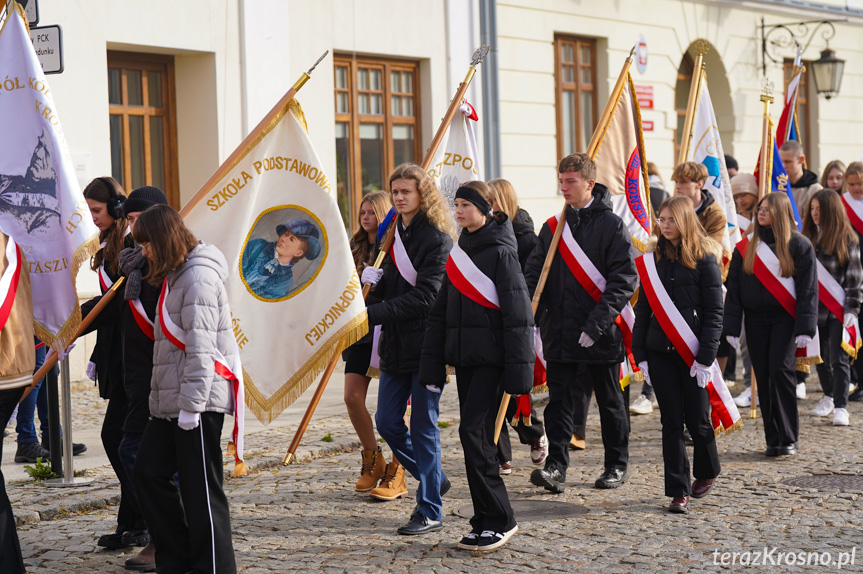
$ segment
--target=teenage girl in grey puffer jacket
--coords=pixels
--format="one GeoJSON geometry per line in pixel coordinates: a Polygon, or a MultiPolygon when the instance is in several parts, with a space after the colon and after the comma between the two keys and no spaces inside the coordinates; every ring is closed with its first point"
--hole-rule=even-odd
{"type": "Polygon", "coordinates": [[[155,337],[149,420],[137,456],[134,477],[142,507],[156,547],[156,563],[158,571],[197,572],[235,574],[236,566],[232,544],[228,503],[222,487],[223,467],[220,439],[225,413],[233,413],[231,383],[215,372],[215,360],[233,356],[234,344],[225,284],[228,273],[224,256],[215,246],[198,242],[184,224],[178,213],[168,206],[156,205],[143,212],[135,224],[133,235],[151,264],[147,280],[154,285],[163,285],[154,331],[155,337]],[[172,479],[176,472],[179,490],[172,479]]]}

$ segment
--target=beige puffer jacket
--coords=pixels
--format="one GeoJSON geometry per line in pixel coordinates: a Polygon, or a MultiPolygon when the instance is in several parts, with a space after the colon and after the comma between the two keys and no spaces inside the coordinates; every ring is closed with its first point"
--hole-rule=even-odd
{"type": "MultiPolygon", "coordinates": [[[[33,307],[28,266],[21,253],[21,269],[14,301],[8,318],[0,333],[0,390],[12,389],[28,385],[32,380],[35,363],[33,320],[33,307]]],[[[6,257],[7,244],[11,240],[4,234],[0,232],[0,277],[5,273],[11,262],[6,257]]],[[[7,293],[0,293],[1,300],[7,293]]]]}

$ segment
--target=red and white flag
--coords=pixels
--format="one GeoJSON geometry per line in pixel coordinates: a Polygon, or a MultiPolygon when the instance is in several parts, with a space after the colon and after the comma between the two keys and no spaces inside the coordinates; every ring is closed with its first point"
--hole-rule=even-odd
{"type": "Polygon", "coordinates": [[[450,207],[454,209],[455,194],[461,182],[481,179],[479,167],[479,155],[474,126],[478,119],[477,111],[465,99],[447,130],[444,140],[437,150],[429,168],[428,173],[442,192],[450,207]]]}

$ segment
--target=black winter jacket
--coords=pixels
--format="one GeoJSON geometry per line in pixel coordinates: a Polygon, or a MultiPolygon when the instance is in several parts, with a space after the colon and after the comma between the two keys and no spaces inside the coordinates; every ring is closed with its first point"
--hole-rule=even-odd
{"type": "MultiPolygon", "coordinates": [[[[621,362],[624,357],[622,334],[614,321],[634,293],[637,283],[637,274],[631,255],[632,244],[630,235],[623,221],[613,213],[610,195],[605,185],[595,184],[593,191],[593,201],[588,207],[576,210],[568,206],[566,210],[566,223],[570,226],[574,238],[608,283],[598,304],[581,285],[564,262],[559,252],[555,254],[540,302],[544,309],[539,319],[544,355],[547,360],[564,363],[587,363],[608,364],[621,362]],[[596,341],[593,346],[584,349],[578,342],[582,331],[596,341]]],[[[525,271],[529,294],[533,296],[552,238],[552,233],[547,221],[540,230],[539,243],[529,259],[525,271]]]]}
{"type": "Polygon", "coordinates": [[[512,228],[516,238],[518,258],[521,270],[523,271],[529,257],[539,242],[538,238],[535,231],[534,223],[530,215],[524,210],[519,208],[516,213],[515,218],[511,221],[512,228]]]}
{"type": "MultiPolygon", "coordinates": [[[[665,256],[666,238],[660,238],[655,250],[645,256],[655,256],[657,252],[663,254],[663,258],[657,261],[656,266],[659,277],[670,298],[698,339],[700,346],[695,360],[702,365],[711,365],[716,357],[722,331],[723,313],[723,300],[721,274],[714,254],[706,254],[696,265],[695,269],[686,268],[678,259],[672,260],[665,256]]],[[[677,352],[656,318],[642,286],[635,309],[632,350],[637,364],[647,360],[647,351],[658,352],[677,352]]]]}
{"type": "MultiPolygon", "coordinates": [[[[742,329],[742,318],[744,311],[748,314],[767,314],[786,313],[785,309],[758,279],[755,275],[746,273],[743,269],[744,258],[736,248],[732,257],[728,278],[726,285],[728,290],[725,303],[724,327],[726,335],[739,336],[742,329]]],[[[818,303],[816,256],[814,248],[807,238],[795,231],[791,236],[789,244],[789,251],[794,262],[795,271],[793,276],[796,294],[796,316],[793,336],[806,335],[814,338],[816,330],[818,303]]],[[[772,229],[761,227],[756,224],[755,228],[770,248],[774,249],[775,240],[772,229]]]]}
{"type": "Polygon", "coordinates": [[[382,298],[382,302],[367,307],[370,328],[379,324],[383,326],[378,348],[380,357],[380,370],[396,374],[418,372],[421,352],[428,315],[443,281],[445,264],[452,246],[452,237],[433,226],[423,212],[419,212],[413,218],[407,228],[403,228],[400,215],[397,222],[406,251],[417,273],[416,286],[412,286],[402,278],[391,257],[387,257],[382,266],[384,273],[374,290],[376,295],[382,298]]]}
{"type": "Polygon", "coordinates": [[[492,366],[504,368],[503,389],[510,394],[527,394],[532,388],[535,353],[534,348],[534,323],[526,286],[517,257],[516,244],[510,221],[503,212],[498,212],[492,220],[480,229],[472,233],[463,230],[457,243],[482,273],[494,282],[499,297],[500,309],[487,308],[463,295],[446,276],[429,317],[423,345],[419,382],[442,387],[446,376],[446,364],[461,367],[492,366]]]}

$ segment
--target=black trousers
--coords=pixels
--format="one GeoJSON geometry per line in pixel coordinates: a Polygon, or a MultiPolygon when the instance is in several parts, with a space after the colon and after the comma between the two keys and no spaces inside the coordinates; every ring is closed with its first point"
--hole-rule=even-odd
{"type": "MultiPolygon", "coordinates": [[[[11,505],[5,487],[5,479],[0,469],[0,574],[19,574],[24,573],[25,569],[16,528],[16,523],[11,505]]],[[[0,419],[4,424],[8,421],[24,390],[24,387],[0,391],[0,419]]],[[[4,440],[0,439],[0,461],[2,461],[2,449],[4,440]]]]}
{"type": "Polygon", "coordinates": [[[228,502],[222,487],[224,474],[220,438],[224,418],[224,414],[207,412],[201,414],[201,424],[193,430],[185,431],[178,426],[176,420],[152,419],[148,422],[138,452],[134,467],[134,477],[138,495],[156,550],[156,564],[159,573],[182,574],[191,571],[202,573],[233,574],[237,572],[231,537],[231,529],[228,502]],[[179,484],[179,491],[172,477],[176,472],[179,484]]]}
{"type": "Polygon", "coordinates": [[[623,393],[619,383],[619,364],[585,364],[589,377],[578,377],[578,364],[568,364],[549,361],[547,365],[547,382],[549,390],[549,402],[544,412],[549,443],[549,454],[544,465],[546,469],[557,468],[565,477],[569,462],[569,444],[574,428],[574,397],[589,397],[591,386],[596,396],[600,414],[603,442],[605,450],[604,467],[625,469],[628,464],[628,446],[629,422],[623,393]]]}
{"type": "Polygon", "coordinates": [[[690,369],[677,353],[648,352],[648,362],[651,380],[654,381],[656,397],[660,407],[662,430],[662,445],[664,465],[665,495],[671,497],[691,495],[690,466],[684,440],[684,422],[694,441],[693,465],[692,471],[696,479],[712,479],[719,475],[721,469],[710,414],[709,392],[699,387],[695,378],[689,375],[690,369]]]}
{"type": "MultiPolygon", "coordinates": [[[[528,445],[539,441],[545,433],[544,427],[533,404],[531,396],[531,410],[530,412],[531,424],[527,425],[522,422],[512,428],[515,430],[521,444],[528,445]]],[[[498,459],[500,463],[512,461],[512,451],[508,428],[511,425],[505,424],[502,427],[498,442],[498,459]]],[[[516,411],[517,406],[517,402],[514,397],[509,403],[506,414],[506,422],[511,423],[516,411]]]]}
{"type": "Polygon", "coordinates": [[[796,388],[797,383],[796,368],[794,325],[794,319],[786,313],[765,314],[748,311],[743,317],[750,357],[757,383],[757,392],[764,423],[765,438],[767,446],[782,446],[797,442],[799,435],[799,419],[797,407],[796,388]]]}
{"type": "Polygon", "coordinates": [[[127,413],[127,400],[123,384],[115,384],[110,388],[108,403],[101,431],[101,440],[107,456],[120,482],[121,495],[118,513],[117,528],[118,532],[145,530],[147,527],[136,496],[133,478],[127,471],[122,462],[119,452],[120,445],[123,435],[123,428],[127,413]]]}
{"type": "Polygon", "coordinates": [[[816,368],[824,395],[833,398],[834,408],[847,408],[851,374],[851,357],[841,347],[843,331],[843,324],[833,315],[829,315],[825,324],[819,324],[819,332],[821,353],[824,363],[816,365],[816,368]]]}
{"type": "MultiPolygon", "coordinates": [[[[583,439],[586,438],[586,422],[590,407],[592,396],[592,389],[590,384],[581,384],[575,389],[573,402],[574,414],[574,420],[573,433],[577,435],[583,439]]],[[[576,376],[582,380],[586,380],[589,376],[585,365],[583,364],[578,366],[576,376]]]]}
{"type": "Polygon", "coordinates": [[[475,513],[471,520],[472,532],[481,533],[484,529],[496,532],[505,532],[515,527],[516,523],[504,482],[500,475],[496,449],[493,439],[496,416],[503,393],[502,380],[503,369],[496,367],[456,367],[456,376],[460,407],[460,417],[459,434],[464,453],[467,478],[475,513]]]}

